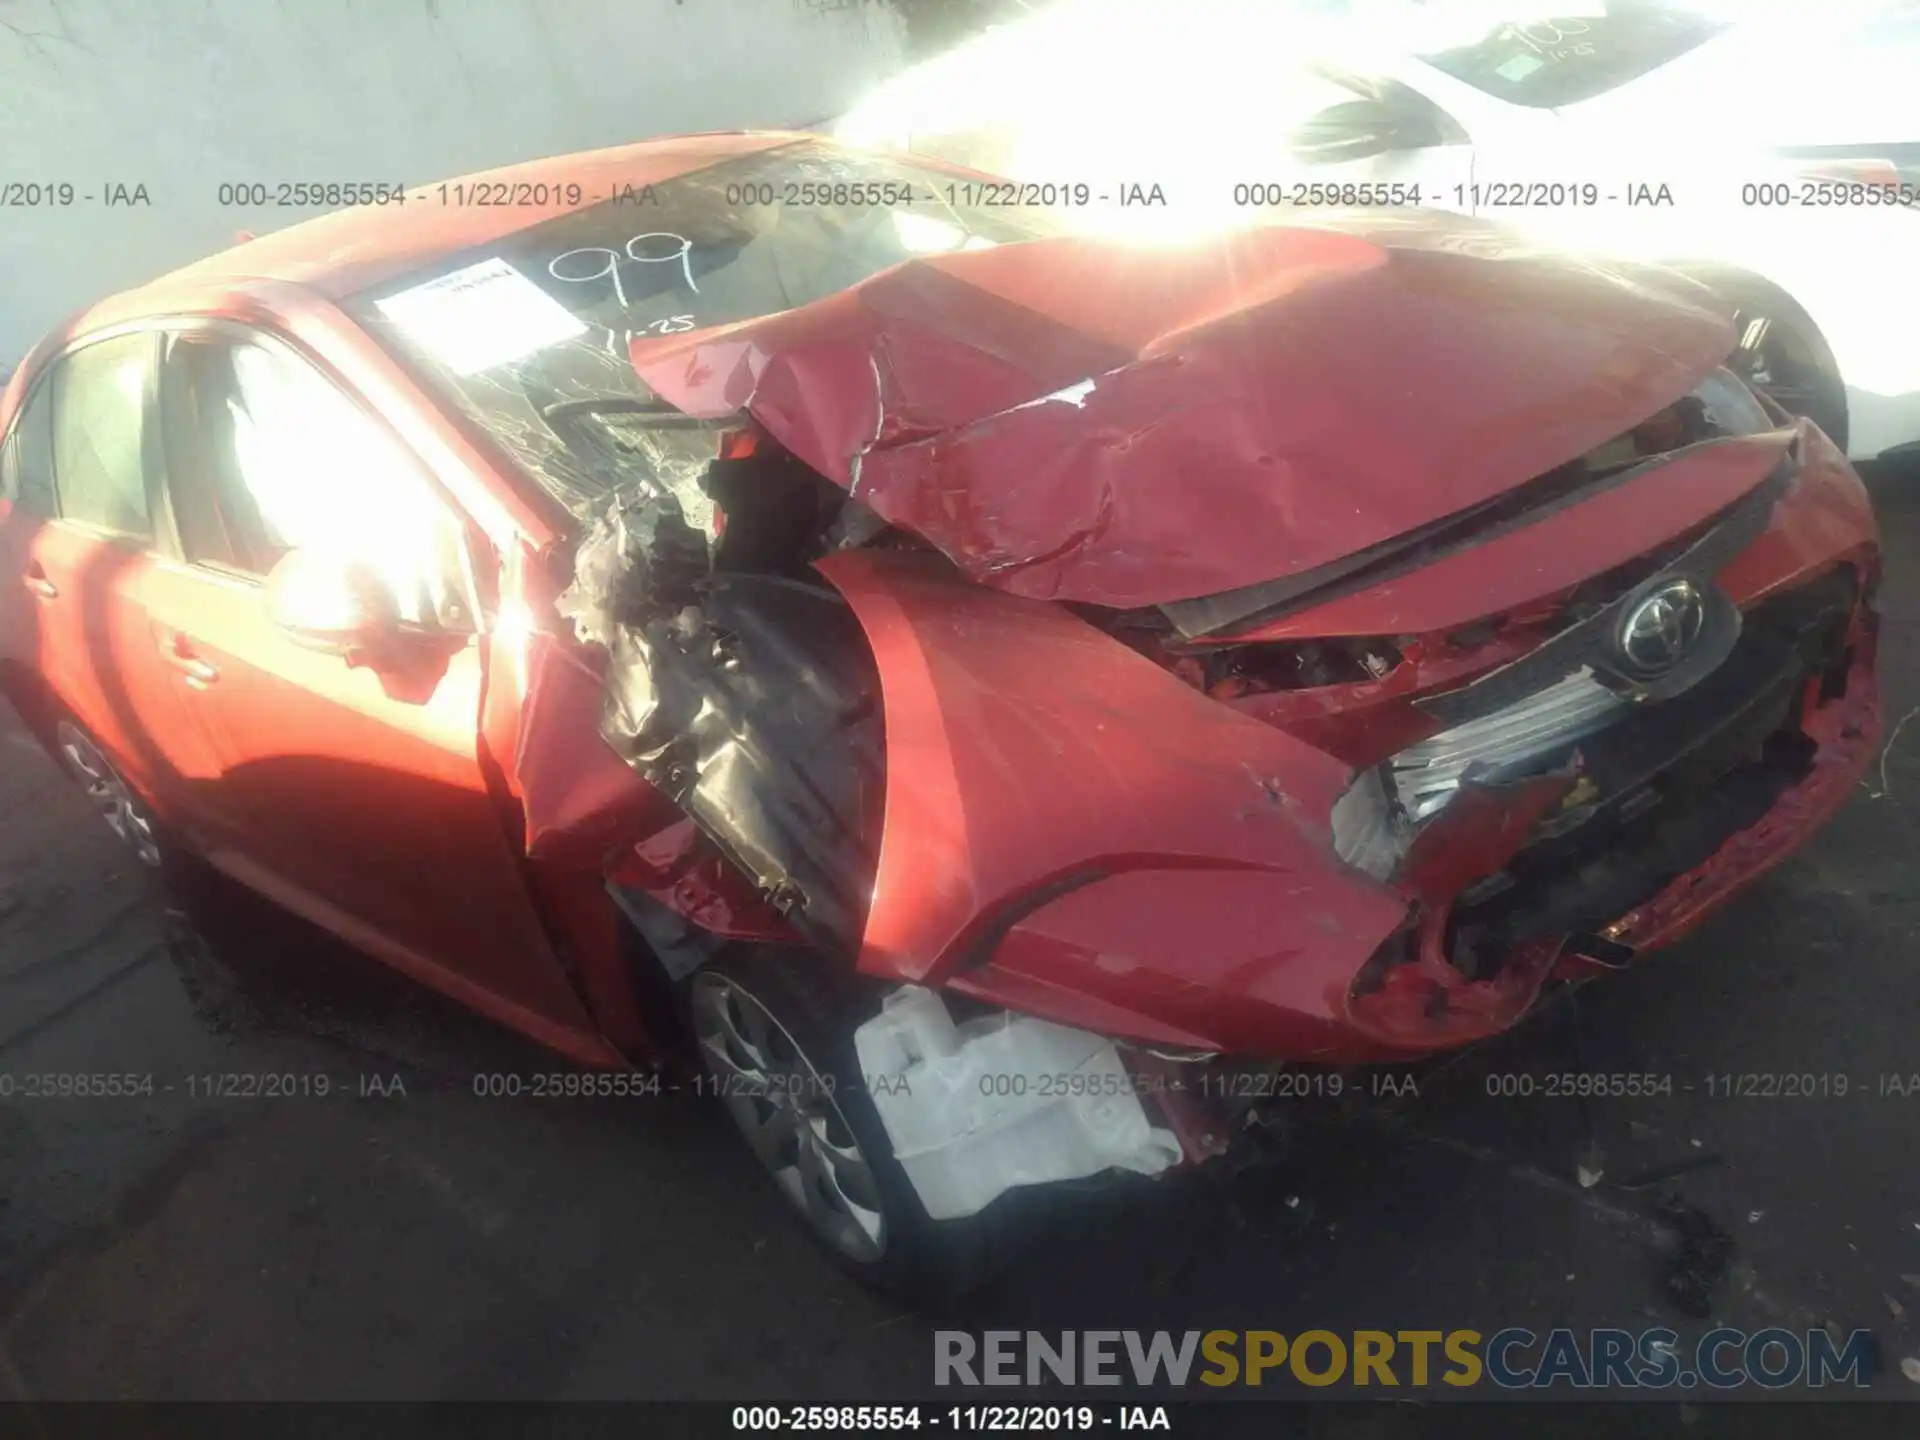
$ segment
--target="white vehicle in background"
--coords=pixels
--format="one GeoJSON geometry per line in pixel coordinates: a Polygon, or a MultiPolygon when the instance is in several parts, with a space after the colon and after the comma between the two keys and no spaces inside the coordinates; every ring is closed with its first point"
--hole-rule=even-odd
{"type": "Polygon", "coordinates": [[[1711,286],[1737,320],[1736,368],[1789,411],[1809,416],[1860,460],[1920,443],[1920,110],[1920,6],[1838,2],[1827,6],[1572,0],[1314,5],[1301,0],[1060,0],[894,77],[831,127],[851,143],[913,151],[1033,183],[1017,200],[1074,205],[1088,225],[1151,239],[1300,215],[1328,205],[1415,206],[1488,216],[1554,246],[1666,263],[1711,286]]]}

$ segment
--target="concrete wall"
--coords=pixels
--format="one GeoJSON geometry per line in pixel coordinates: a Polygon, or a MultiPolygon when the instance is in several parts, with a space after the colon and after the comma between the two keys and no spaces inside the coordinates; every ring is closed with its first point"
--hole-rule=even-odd
{"type": "Polygon", "coordinates": [[[71,182],[78,198],[68,207],[0,204],[0,376],[41,334],[74,308],[229,244],[236,229],[264,233],[321,211],[219,207],[221,182],[368,181],[416,185],[485,167],[676,131],[801,123],[832,114],[902,62],[906,26],[889,0],[0,0],[0,185],[71,182]],[[145,185],[150,205],[109,209],[100,197],[111,184],[145,185]]]}

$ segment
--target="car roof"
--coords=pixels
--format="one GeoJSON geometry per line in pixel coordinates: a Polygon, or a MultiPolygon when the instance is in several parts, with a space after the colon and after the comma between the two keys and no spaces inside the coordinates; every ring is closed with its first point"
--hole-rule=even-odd
{"type": "Polygon", "coordinates": [[[406,203],[352,206],[242,242],[94,305],[69,328],[69,334],[181,307],[268,281],[296,285],[323,299],[336,301],[457,253],[496,240],[537,223],[614,198],[630,186],[632,193],[729,159],[804,140],[832,145],[828,138],[812,133],[762,130],[688,134],[531,161],[408,188],[406,203]],[[489,185],[579,185],[577,204],[457,203],[455,195],[489,185]]]}

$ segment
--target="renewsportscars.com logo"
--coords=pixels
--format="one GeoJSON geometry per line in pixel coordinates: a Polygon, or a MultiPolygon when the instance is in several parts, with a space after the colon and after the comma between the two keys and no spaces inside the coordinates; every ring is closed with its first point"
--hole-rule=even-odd
{"type": "Polygon", "coordinates": [[[1870,1332],[1856,1329],[1842,1342],[1822,1328],[1799,1332],[1774,1327],[1751,1333],[1721,1326],[1687,1342],[1673,1329],[1553,1329],[1542,1335],[1525,1328],[1505,1328],[1486,1336],[1476,1330],[1310,1330],[1291,1335],[1269,1330],[1155,1331],[935,1331],[934,1369],[937,1386],[1232,1386],[1469,1387],[1485,1385],[1518,1390],[1641,1390],[1872,1386],[1875,1348],[1870,1332]]]}

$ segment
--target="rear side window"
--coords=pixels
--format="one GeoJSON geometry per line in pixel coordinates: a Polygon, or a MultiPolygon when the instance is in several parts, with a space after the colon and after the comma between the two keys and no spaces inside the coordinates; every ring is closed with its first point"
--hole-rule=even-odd
{"type": "Polygon", "coordinates": [[[55,513],[52,467],[51,386],[42,383],[12,429],[0,451],[0,498],[19,511],[41,517],[52,517],[55,513]]]}
{"type": "Polygon", "coordinates": [[[60,515],[120,535],[149,540],[152,535],[145,471],[147,396],[155,340],[152,334],[139,333],[102,341],[73,353],[60,362],[51,379],[53,471],[60,515]]]}

